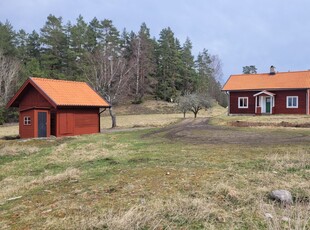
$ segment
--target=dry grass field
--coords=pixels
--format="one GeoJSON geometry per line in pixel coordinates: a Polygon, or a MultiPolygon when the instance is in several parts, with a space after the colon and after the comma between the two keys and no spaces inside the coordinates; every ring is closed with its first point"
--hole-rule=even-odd
{"type": "MultiPolygon", "coordinates": [[[[145,127],[154,127],[149,129],[126,131],[116,131],[92,135],[42,140],[0,140],[0,229],[310,229],[310,142],[310,128],[248,127],[244,128],[228,126],[232,120],[253,119],[258,122],[266,117],[226,117],[224,109],[216,107],[201,114],[199,119],[188,118],[183,120],[181,114],[123,115],[117,117],[120,128],[145,127]],[[288,189],[294,197],[294,204],[285,207],[269,199],[268,194],[275,189],[288,189]],[[274,139],[270,142],[264,137],[264,133],[268,133],[274,139]]],[[[16,126],[0,127],[0,136],[14,135],[18,132],[16,126]]],[[[294,116],[285,117],[277,119],[293,119],[294,116]]],[[[295,120],[302,121],[296,115],[295,120]]],[[[105,127],[105,116],[102,123],[105,127]]],[[[270,121],[275,117],[269,116],[270,121]]]]}

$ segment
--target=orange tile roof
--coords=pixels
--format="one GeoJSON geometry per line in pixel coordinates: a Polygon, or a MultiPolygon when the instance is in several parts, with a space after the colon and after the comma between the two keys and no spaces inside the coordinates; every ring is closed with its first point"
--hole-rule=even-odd
{"type": "Polygon", "coordinates": [[[62,80],[58,80],[42,78],[35,78],[33,77],[29,79],[47,95],[57,106],[85,106],[106,107],[111,106],[85,82],[79,82],[62,80]]]}
{"type": "Polygon", "coordinates": [[[225,84],[222,90],[226,91],[243,90],[260,90],[269,89],[267,90],[274,89],[301,89],[310,88],[310,71],[297,71],[295,72],[279,72],[274,75],[270,75],[269,73],[257,74],[249,74],[231,75],[225,84]]]}

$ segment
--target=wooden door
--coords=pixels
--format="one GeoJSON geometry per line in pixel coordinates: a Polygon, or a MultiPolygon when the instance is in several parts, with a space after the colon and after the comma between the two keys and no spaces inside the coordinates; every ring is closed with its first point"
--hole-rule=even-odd
{"type": "Polygon", "coordinates": [[[47,137],[47,112],[38,112],[38,137],[47,137]]]}
{"type": "Polygon", "coordinates": [[[270,113],[271,109],[270,111],[271,101],[270,97],[267,97],[266,100],[266,113],[270,113]]]}

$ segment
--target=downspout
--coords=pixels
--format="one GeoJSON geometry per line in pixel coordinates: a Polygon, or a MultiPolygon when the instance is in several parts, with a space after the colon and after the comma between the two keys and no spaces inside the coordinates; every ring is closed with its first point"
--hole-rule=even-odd
{"type": "Polygon", "coordinates": [[[101,128],[99,127],[101,127],[100,116],[102,112],[103,114],[104,110],[105,112],[107,108],[104,108],[103,110],[98,113],[98,128],[99,134],[101,132],[101,128]]]}

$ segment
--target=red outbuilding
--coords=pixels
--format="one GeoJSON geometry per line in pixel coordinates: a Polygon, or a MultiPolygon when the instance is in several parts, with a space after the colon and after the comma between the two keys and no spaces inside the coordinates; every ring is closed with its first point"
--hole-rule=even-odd
{"type": "Polygon", "coordinates": [[[231,75],[223,87],[223,91],[227,92],[229,100],[228,113],[231,114],[310,114],[310,71],[282,72],[276,72],[273,66],[270,67],[270,73],[256,74],[249,74],[231,75]]]}
{"type": "Polygon", "coordinates": [[[85,82],[80,82],[39,78],[29,78],[22,86],[8,103],[6,107],[18,107],[20,115],[19,118],[19,133],[21,138],[48,137],[52,135],[57,137],[96,133],[100,132],[100,108],[107,108],[111,106],[85,82]]]}

